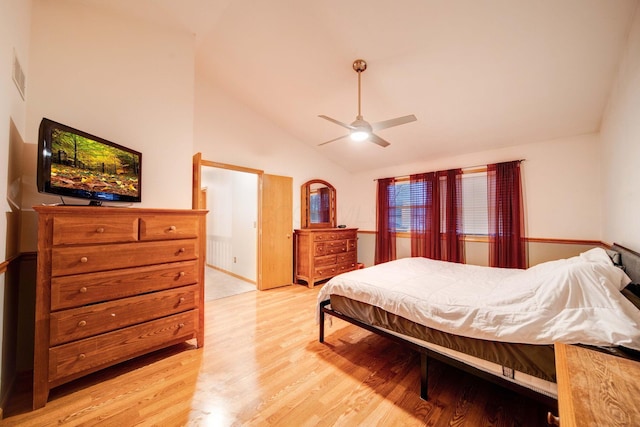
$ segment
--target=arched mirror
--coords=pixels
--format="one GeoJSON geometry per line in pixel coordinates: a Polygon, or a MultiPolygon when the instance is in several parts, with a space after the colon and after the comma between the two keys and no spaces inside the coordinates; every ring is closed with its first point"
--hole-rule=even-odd
{"type": "Polygon", "coordinates": [[[315,179],[304,183],[301,187],[301,228],[332,228],[336,227],[336,191],[334,187],[326,181],[315,179]]]}

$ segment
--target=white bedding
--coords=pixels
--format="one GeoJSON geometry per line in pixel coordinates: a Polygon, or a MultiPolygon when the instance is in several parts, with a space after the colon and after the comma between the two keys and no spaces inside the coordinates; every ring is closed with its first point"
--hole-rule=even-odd
{"type": "Polygon", "coordinates": [[[342,274],[333,278],[319,291],[318,302],[327,300],[332,293],[373,305],[418,323],[446,332],[469,337],[506,342],[538,344],[550,344],[554,342],[575,343],[603,346],[623,346],[640,350],[640,311],[619,292],[631,281],[627,275],[613,264],[604,249],[596,248],[572,258],[544,263],[525,270],[493,268],[437,261],[424,258],[406,258],[342,274]]]}

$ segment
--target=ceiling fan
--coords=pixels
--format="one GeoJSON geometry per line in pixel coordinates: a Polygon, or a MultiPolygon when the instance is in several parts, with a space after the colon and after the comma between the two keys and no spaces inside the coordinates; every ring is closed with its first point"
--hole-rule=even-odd
{"type": "Polygon", "coordinates": [[[344,123],[324,115],[317,116],[350,130],[349,134],[327,141],[318,145],[321,146],[350,136],[353,141],[361,141],[368,140],[382,147],[386,147],[391,144],[374,133],[376,131],[416,121],[415,115],[408,115],[371,124],[364,120],[361,114],[361,73],[366,70],[367,66],[366,62],[361,59],[356,59],[353,64],[353,69],[358,73],[358,113],[355,121],[350,124],[344,123]]]}

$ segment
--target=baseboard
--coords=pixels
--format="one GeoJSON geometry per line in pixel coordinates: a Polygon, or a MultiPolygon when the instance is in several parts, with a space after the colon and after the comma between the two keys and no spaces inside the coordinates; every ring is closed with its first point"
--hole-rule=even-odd
{"type": "Polygon", "coordinates": [[[216,270],[231,276],[235,278],[249,283],[254,285],[258,284],[254,281],[245,277],[236,274],[227,270],[214,266],[210,264],[206,264],[206,267],[216,270]]]}

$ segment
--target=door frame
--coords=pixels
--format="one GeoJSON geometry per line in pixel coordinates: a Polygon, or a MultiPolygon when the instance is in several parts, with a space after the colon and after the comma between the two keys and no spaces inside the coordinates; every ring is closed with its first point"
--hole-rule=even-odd
{"type": "Polygon", "coordinates": [[[200,196],[202,180],[202,166],[224,169],[241,172],[256,174],[258,179],[257,198],[257,225],[256,230],[257,234],[256,263],[256,289],[261,290],[263,286],[262,279],[262,197],[263,179],[264,171],[262,170],[233,165],[202,159],[202,153],[198,152],[193,156],[192,209],[203,209],[200,196]]]}

